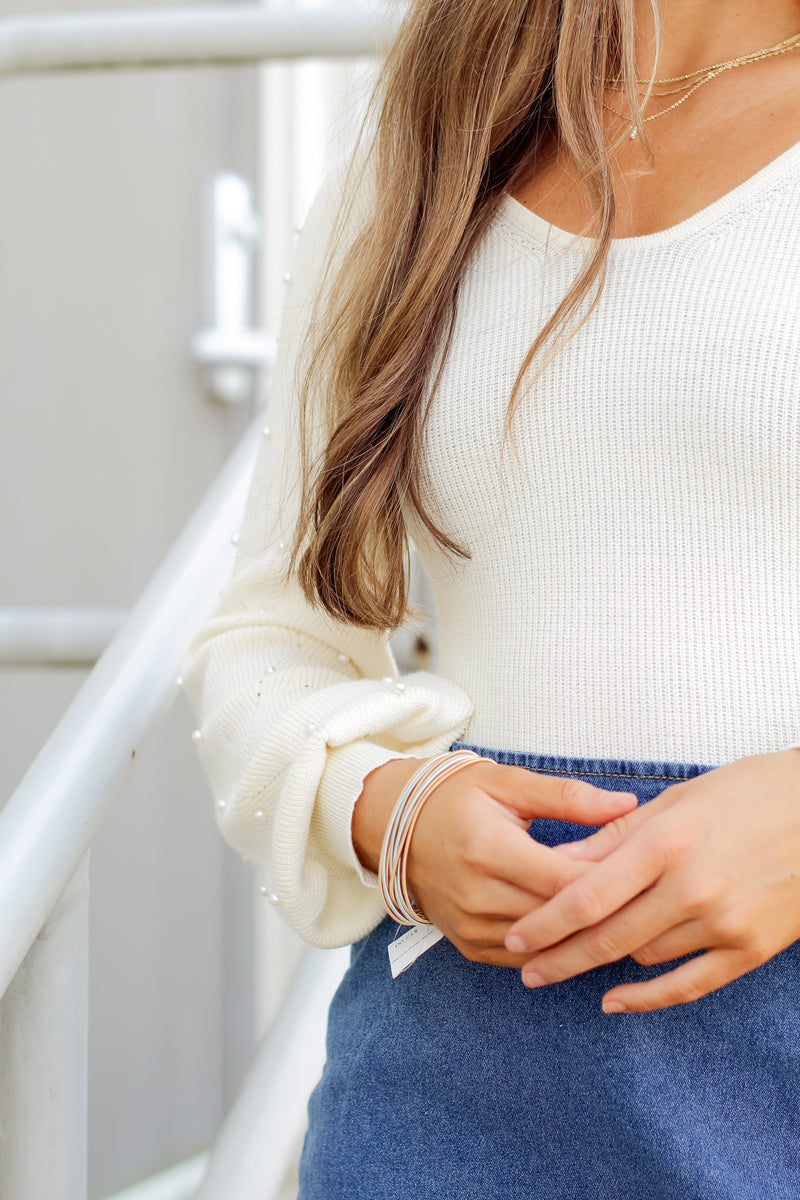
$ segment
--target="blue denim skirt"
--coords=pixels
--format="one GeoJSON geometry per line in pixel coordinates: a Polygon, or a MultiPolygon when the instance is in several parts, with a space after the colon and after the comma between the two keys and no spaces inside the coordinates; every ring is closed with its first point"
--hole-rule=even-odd
{"type": "MultiPolygon", "coordinates": [[[[299,1200],[724,1200],[789,1200],[800,1196],[800,942],[751,973],[694,1003],[649,1013],[609,1016],[601,1011],[602,993],[620,982],[649,979],[667,968],[643,968],[629,958],[558,984],[528,991],[515,970],[471,963],[443,939],[393,981],[386,948],[403,930],[388,919],[353,947],[351,965],[332,1003],[329,1019],[327,1064],[309,1105],[309,1128],[301,1163],[299,1200]]],[[[572,759],[472,749],[499,761],[553,774],[583,778],[600,787],[635,792],[641,802],[710,768],[688,764],[572,759]]],[[[588,835],[585,827],[552,820],[536,820],[530,834],[549,846],[588,835]]]]}

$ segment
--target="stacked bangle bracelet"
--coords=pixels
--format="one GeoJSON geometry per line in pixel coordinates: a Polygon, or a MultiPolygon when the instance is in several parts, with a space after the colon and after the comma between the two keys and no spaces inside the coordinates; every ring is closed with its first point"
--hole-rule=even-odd
{"type": "Polygon", "coordinates": [[[381,849],[379,872],[379,889],[385,907],[389,915],[400,925],[433,924],[409,896],[407,885],[407,863],[411,838],[423,806],[436,787],[458,771],[478,761],[483,761],[480,756],[469,750],[458,750],[429,759],[406,785],[391,815],[381,849]]]}

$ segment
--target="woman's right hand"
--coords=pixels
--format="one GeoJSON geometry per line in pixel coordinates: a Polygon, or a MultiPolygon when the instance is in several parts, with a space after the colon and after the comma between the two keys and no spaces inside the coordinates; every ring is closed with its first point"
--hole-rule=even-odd
{"type": "MultiPolygon", "coordinates": [[[[521,968],[527,955],[510,953],[503,945],[511,924],[541,905],[588,868],[585,864],[536,842],[526,831],[534,818],[543,817],[589,825],[602,825],[636,808],[636,798],[630,794],[610,792],[578,780],[538,774],[521,768],[477,760],[437,786],[423,807],[411,841],[407,873],[410,892],[426,915],[470,961],[521,968]]],[[[394,759],[368,774],[354,812],[352,828],[354,846],[363,865],[377,873],[382,841],[392,811],[403,788],[424,763],[422,759],[394,759]]]]}

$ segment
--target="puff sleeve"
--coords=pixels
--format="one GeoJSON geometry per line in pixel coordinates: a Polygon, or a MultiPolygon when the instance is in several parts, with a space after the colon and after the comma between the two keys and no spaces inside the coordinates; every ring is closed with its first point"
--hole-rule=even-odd
{"type": "Polygon", "coordinates": [[[472,709],[466,693],[441,677],[423,672],[398,678],[387,637],[337,622],[307,602],[295,582],[286,580],[287,556],[297,510],[290,481],[297,471],[296,369],[298,352],[308,328],[327,253],[338,184],[330,180],[316,200],[299,241],[282,324],[280,348],[267,418],[270,430],[256,464],[232,578],[225,589],[217,612],[194,637],[184,669],[185,684],[199,714],[202,733],[200,749],[218,803],[217,816],[223,837],[262,872],[264,887],[289,923],[307,940],[323,948],[346,944],[366,934],[385,915],[373,879],[360,865],[350,839],[352,812],[367,773],[392,758],[409,755],[424,757],[446,750],[466,726],[472,709]]]}

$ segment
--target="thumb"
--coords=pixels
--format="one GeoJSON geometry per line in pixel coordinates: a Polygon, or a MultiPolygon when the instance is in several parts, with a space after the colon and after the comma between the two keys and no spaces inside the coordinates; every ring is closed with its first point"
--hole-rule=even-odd
{"type": "Polygon", "coordinates": [[[637,797],[630,793],[608,791],[575,778],[541,774],[517,767],[502,766],[496,769],[496,778],[487,790],[495,797],[520,816],[527,818],[544,817],[588,825],[602,825],[634,810],[637,805],[637,797]]]}

